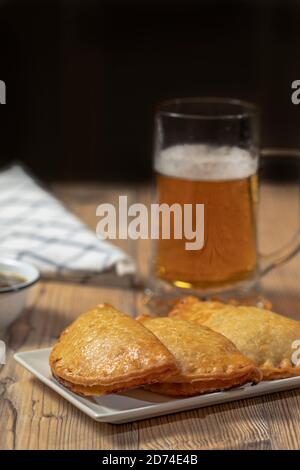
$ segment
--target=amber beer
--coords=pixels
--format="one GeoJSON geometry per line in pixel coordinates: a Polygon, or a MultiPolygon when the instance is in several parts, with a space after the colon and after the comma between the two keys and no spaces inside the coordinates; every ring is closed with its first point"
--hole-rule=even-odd
{"type": "Polygon", "coordinates": [[[197,251],[190,251],[185,248],[186,239],[159,239],[157,243],[156,260],[156,276],[178,287],[195,288],[212,288],[254,278],[257,267],[256,228],[257,184],[256,163],[247,151],[236,148],[210,148],[203,145],[173,146],[161,152],[156,162],[158,203],[175,204],[204,204],[204,247],[197,251]]]}

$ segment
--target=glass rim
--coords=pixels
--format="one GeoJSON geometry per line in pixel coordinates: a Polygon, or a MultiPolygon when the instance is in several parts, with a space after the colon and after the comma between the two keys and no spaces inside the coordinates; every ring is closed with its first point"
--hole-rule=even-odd
{"type": "Polygon", "coordinates": [[[243,100],[233,98],[211,97],[187,97],[185,98],[176,98],[164,100],[158,103],[156,109],[156,113],[161,115],[178,118],[180,118],[210,120],[231,119],[240,119],[250,117],[257,116],[262,112],[259,106],[253,103],[243,100]],[[177,111],[169,109],[168,108],[175,105],[187,105],[189,104],[208,104],[229,105],[233,107],[240,107],[239,111],[235,113],[225,112],[224,113],[206,114],[199,112],[193,113],[185,111],[177,111]]]}

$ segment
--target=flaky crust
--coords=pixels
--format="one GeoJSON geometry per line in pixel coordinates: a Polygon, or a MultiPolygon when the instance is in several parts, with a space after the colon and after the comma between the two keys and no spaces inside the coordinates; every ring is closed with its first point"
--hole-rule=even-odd
{"type": "Polygon", "coordinates": [[[196,325],[188,321],[164,317],[149,317],[143,316],[138,318],[149,330],[153,332],[175,357],[179,372],[171,377],[167,377],[158,384],[148,387],[150,390],[171,395],[188,396],[209,392],[241,385],[248,382],[258,382],[261,378],[261,373],[254,364],[240,353],[231,341],[219,334],[204,326],[196,325]]]}
{"type": "Polygon", "coordinates": [[[242,353],[254,362],[262,371],[264,380],[272,380],[300,375],[300,365],[294,366],[292,359],[292,355],[295,350],[293,346],[293,342],[300,339],[300,322],[266,310],[248,306],[234,306],[212,301],[203,302],[192,296],[182,298],[174,307],[169,314],[170,317],[183,319],[205,325],[222,334],[232,341],[242,353]]]}
{"type": "Polygon", "coordinates": [[[131,317],[118,311],[111,306],[106,305],[100,305],[78,317],[61,335],[51,352],[49,360],[53,375],[73,391],[86,395],[99,395],[116,392],[130,388],[158,381],[173,373],[177,370],[174,359],[167,349],[152,333],[131,317]]]}

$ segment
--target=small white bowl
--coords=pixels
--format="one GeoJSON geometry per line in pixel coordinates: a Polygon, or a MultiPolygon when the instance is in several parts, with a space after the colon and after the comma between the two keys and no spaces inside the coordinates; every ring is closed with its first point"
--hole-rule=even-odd
{"type": "Polygon", "coordinates": [[[0,288],[0,329],[5,329],[17,318],[24,308],[30,288],[39,280],[40,276],[38,269],[27,263],[6,258],[0,258],[0,273],[11,273],[23,277],[25,281],[14,285],[11,287],[0,288]]]}

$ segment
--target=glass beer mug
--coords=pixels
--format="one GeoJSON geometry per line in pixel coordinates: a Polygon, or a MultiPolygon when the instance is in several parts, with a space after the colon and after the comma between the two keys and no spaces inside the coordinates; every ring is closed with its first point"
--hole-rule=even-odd
{"type": "Polygon", "coordinates": [[[274,267],[286,261],[299,250],[300,232],[295,233],[289,243],[275,253],[265,256],[261,255],[258,250],[257,221],[259,158],[265,155],[268,159],[273,152],[261,152],[259,145],[259,109],[254,105],[242,101],[214,98],[193,98],[166,101],[159,106],[155,118],[154,167],[156,174],[156,203],[170,209],[159,214],[159,230],[160,236],[154,243],[154,250],[152,258],[152,274],[149,286],[152,294],[161,294],[182,295],[190,293],[206,296],[215,295],[219,296],[244,297],[258,291],[260,278],[274,267]],[[184,223],[186,205],[192,207],[193,234],[199,232],[199,249],[187,249],[187,243],[192,241],[185,236],[185,232],[181,230],[182,237],[175,235],[178,224],[184,223]],[[163,219],[169,215],[169,237],[162,233],[163,219]],[[203,207],[202,218],[197,219],[196,205],[203,207]],[[175,207],[183,209],[176,213],[175,207]]]}

